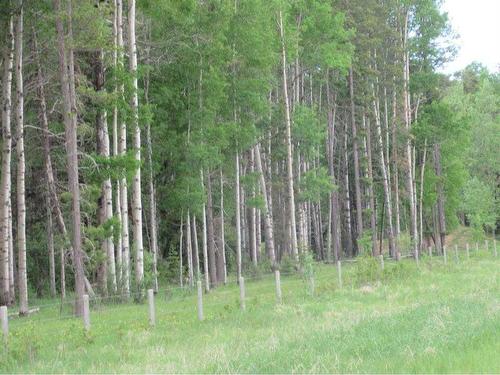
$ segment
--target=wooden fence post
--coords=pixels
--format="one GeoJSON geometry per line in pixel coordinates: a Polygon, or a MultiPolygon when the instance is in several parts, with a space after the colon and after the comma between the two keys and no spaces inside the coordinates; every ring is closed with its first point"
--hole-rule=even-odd
{"type": "Polygon", "coordinates": [[[478,242],[476,242],[475,245],[476,255],[479,251],[478,242]]]}
{"type": "Polygon", "coordinates": [[[242,310],[244,310],[246,309],[245,298],[245,284],[244,277],[240,277],[239,280],[240,298],[240,306],[242,310]]]}
{"type": "Polygon", "coordinates": [[[203,309],[203,295],[202,284],[200,280],[198,280],[197,283],[197,302],[198,314],[198,318],[201,322],[204,318],[203,309]]]}
{"type": "Polygon", "coordinates": [[[90,329],[90,320],[89,301],[89,296],[86,294],[84,294],[83,297],[83,322],[85,331],[87,331],[87,333],[90,329]]]}
{"type": "Polygon", "coordinates": [[[341,262],[339,259],[337,262],[337,268],[338,278],[339,288],[342,288],[343,286],[342,279],[342,275],[341,262]]]}
{"type": "Polygon", "coordinates": [[[383,272],[384,268],[384,259],[383,254],[380,254],[379,257],[381,269],[383,272]]]}
{"type": "Polygon", "coordinates": [[[280,304],[282,303],[282,294],[281,287],[280,272],[279,270],[275,270],[275,279],[276,295],[277,303],[280,304]]]}
{"type": "Polygon", "coordinates": [[[154,293],[153,289],[148,289],[147,293],[148,295],[149,315],[149,320],[150,326],[154,327],[155,325],[155,308],[154,293]]]}
{"type": "Polygon", "coordinates": [[[454,247],[455,254],[455,258],[457,263],[459,262],[458,245],[456,243],[454,247]]]}
{"type": "Polygon", "coordinates": [[[497,252],[496,239],[493,240],[494,256],[497,257],[497,252]]]}
{"type": "Polygon", "coordinates": [[[447,255],[446,246],[443,246],[443,251],[444,263],[446,266],[447,262],[447,255]]]}
{"type": "Polygon", "coordinates": [[[430,258],[432,258],[432,248],[430,245],[428,248],[428,253],[430,258]]]}
{"type": "Polygon", "coordinates": [[[469,261],[470,257],[469,244],[470,243],[466,243],[466,252],[467,258],[469,261]]]}
{"type": "Polygon", "coordinates": [[[4,340],[6,342],[7,342],[9,330],[8,317],[8,310],[7,306],[1,306],[0,309],[0,318],[4,340]]]}
{"type": "Polygon", "coordinates": [[[488,240],[485,240],[485,248],[488,253],[489,250],[489,244],[488,240]]]}

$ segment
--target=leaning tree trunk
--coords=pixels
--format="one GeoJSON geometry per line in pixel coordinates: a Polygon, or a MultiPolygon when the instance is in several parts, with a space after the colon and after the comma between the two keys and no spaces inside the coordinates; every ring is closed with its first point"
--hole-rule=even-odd
{"type": "Polygon", "coordinates": [[[139,124],[138,99],[137,58],[135,27],[136,25],[136,7],[135,0],[129,0],[129,10],[128,15],[129,27],[128,34],[129,60],[129,69],[132,75],[132,97],[131,101],[132,113],[132,123],[134,131],[133,143],[134,149],[135,159],[138,164],[133,180],[132,188],[133,190],[133,210],[132,214],[133,222],[133,240],[135,256],[135,282],[139,298],[142,298],[144,288],[143,281],[144,277],[143,254],[142,212],[141,181],[141,132],[139,124]]]}
{"type": "Polygon", "coordinates": [[[290,236],[291,253],[294,259],[298,261],[297,236],[296,229],[295,206],[294,188],[293,169],[293,159],[290,110],[288,94],[287,71],[287,67],[285,41],[282,13],[280,9],[279,14],[279,29],[281,41],[283,92],[285,107],[287,160],[287,184],[289,221],[289,225],[288,229],[290,236]]]}
{"type": "Polygon", "coordinates": [[[23,8],[21,2],[21,7],[17,19],[15,30],[16,77],[16,93],[17,101],[16,112],[17,128],[16,143],[17,165],[17,185],[16,189],[17,197],[17,234],[18,256],[18,279],[19,301],[19,314],[24,315],[28,313],[28,298],[27,275],[26,246],[26,215],[25,192],[25,164],[24,141],[24,110],[23,55],[23,8]]]}
{"type": "Polygon", "coordinates": [[[379,108],[377,99],[375,95],[375,90],[372,85],[373,97],[373,110],[375,119],[380,161],[380,168],[381,168],[383,184],[386,206],[388,234],[389,250],[391,256],[396,257],[396,247],[394,238],[392,210],[391,197],[388,178],[388,175],[386,167],[384,151],[382,135],[380,117],[379,108]]]}
{"type": "Polygon", "coordinates": [[[66,40],[62,17],[61,0],[54,0],[54,7],[56,15],[56,26],[58,41],[59,65],[59,69],[63,100],[64,107],[63,112],[65,127],[68,179],[69,190],[72,196],[72,235],[73,261],[75,273],[75,311],[77,315],[83,315],[83,295],[85,290],[84,277],[84,270],[82,248],[80,204],[80,190],[78,177],[77,120],[76,97],[74,79],[74,66],[72,44],[72,22],[71,18],[72,12],[71,0],[68,4],[67,14],[69,47],[66,47],[66,40]]]}
{"type": "Polygon", "coordinates": [[[7,44],[5,48],[3,79],[2,86],[3,90],[2,121],[3,133],[1,183],[1,213],[1,233],[0,274],[0,305],[9,305],[11,302],[10,283],[9,250],[10,207],[11,201],[10,197],[11,191],[11,156],[12,152],[11,113],[12,81],[14,40],[13,21],[12,16],[8,22],[7,37],[7,44]]]}

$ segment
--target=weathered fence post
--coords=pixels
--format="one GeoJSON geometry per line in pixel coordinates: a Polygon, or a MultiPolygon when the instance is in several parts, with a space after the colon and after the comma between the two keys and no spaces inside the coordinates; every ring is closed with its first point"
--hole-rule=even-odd
{"type": "Polygon", "coordinates": [[[277,303],[280,304],[282,303],[282,294],[281,287],[280,272],[279,270],[275,270],[275,279],[276,295],[277,303]]]}
{"type": "Polygon", "coordinates": [[[245,284],[244,277],[240,277],[239,280],[240,298],[240,306],[242,310],[244,310],[246,309],[245,298],[245,284]]]}
{"type": "Polygon", "coordinates": [[[446,246],[443,246],[443,251],[444,263],[446,266],[447,262],[447,255],[446,246]]]}
{"type": "Polygon", "coordinates": [[[4,340],[6,342],[7,342],[9,330],[8,317],[8,310],[7,306],[1,306],[0,309],[0,318],[4,340]]]}
{"type": "Polygon", "coordinates": [[[430,245],[428,248],[428,253],[430,258],[432,258],[432,248],[430,245]]]}
{"type": "Polygon", "coordinates": [[[90,329],[90,320],[89,301],[89,296],[86,294],[84,294],[83,297],[83,322],[85,331],[87,331],[87,333],[90,329]]]}
{"type": "Polygon", "coordinates": [[[380,254],[379,257],[381,269],[383,272],[384,268],[384,259],[383,254],[380,254]]]}
{"type": "Polygon", "coordinates": [[[150,326],[154,327],[155,325],[155,309],[154,294],[154,290],[152,289],[148,289],[147,293],[148,295],[149,315],[149,320],[150,326]]]}
{"type": "Polygon", "coordinates": [[[493,242],[494,256],[497,257],[497,252],[496,239],[494,239],[493,242]]]}
{"type": "Polygon", "coordinates": [[[488,240],[485,240],[485,248],[488,253],[489,250],[489,244],[488,240]]]}
{"type": "Polygon", "coordinates": [[[337,262],[337,268],[338,278],[339,288],[341,288],[343,287],[342,280],[342,275],[341,262],[339,259],[337,262]]]}
{"type": "Polygon", "coordinates": [[[476,255],[479,251],[478,242],[476,242],[475,245],[476,255]]]}
{"type": "Polygon", "coordinates": [[[454,247],[455,254],[455,258],[457,263],[459,262],[458,245],[456,243],[454,247]]]}
{"type": "Polygon", "coordinates": [[[469,244],[470,243],[466,243],[466,252],[467,258],[469,261],[470,257],[469,244]]]}
{"type": "Polygon", "coordinates": [[[200,280],[198,281],[197,282],[197,300],[198,314],[198,318],[201,322],[204,318],[203,309],[203,296],[202,284],[200,280]]]}
{"type": "Polygon", "coordinates": [[[401,259],[401,253],[402,252],[398,251],[396,253],[396,260],[399,262],[401,259]]]}

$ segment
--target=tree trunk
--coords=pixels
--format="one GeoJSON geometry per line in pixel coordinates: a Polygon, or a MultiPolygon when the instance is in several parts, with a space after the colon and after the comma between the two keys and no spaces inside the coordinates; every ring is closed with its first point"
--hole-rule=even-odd
{"type": "Polygon", "coordinates": [[[49,196],[47,196],[47,237],[49,254],[49,275],[50,295],[52,298],[56,298],[56,285],[55,264],[55,257],[54,244],[53,227],[52,212],[50,208],[51,205],[49,196]]]}
{"type": "Polygon", "coordinates": [[[84,279],[84,270],[82,249],[81,226],[80,203],[80,190],[78,176],[77,133],[77,119],[76,98],[74,78],[74,66],[72,44],[72,22],[71,18],[72,12],[71,0],[68,4],[67,14],[69,47],[66,47],[65,33],[62,20],[61,0],[54,0],[54,6],[56,15],[56,26],[58,38],[59,69],[63,100],[64,107],[63,111],[64,117],[67,159],[68,179],[69,190],[72,195],[72,237],[73,261],[75,272],[75,292],[76,296],[75,307],[75,311],[77,315],[83,315],[83,296],[85,288],[84,279]]]}
{"type": "Polygon", "coordinates": [[[214,223],[213,216],[213,207],[212,186],[210,172],[209,170],[206,175],[207,187],[207,227],[208,245],[208,249],[209,271],[211,284],[215,287],[218,283],[217,270],[217,263],[215,247],[214,223]]]}
{"type": "MultiPolygon", "coordinates": [[[[210,283],[209,276],[212,277],[209,273],[209,266],[207,236],[207,224],[206,205],[203,201],[202,211],[203,221],[203,254],[204,266],[205,288],[206,292],[209,292],[210,288],[210,283]]],[[[200,172],[201,179],[202,191],[205,192],[204,182],[203,169],[200,172]]]]}
{"type": "Polygon", "coordinates": [[[187,213],[186,226],[186,244],[187,250],[188,272],[189,283],[190,287],[193,287],[194,285],[193,260],[192,255],[192,251],[191,230],[191,222],[189,209],[187,213]]]}
{"type": "Polygon", "coordinates": [[[387,216],[388,237],[389,247],[389,252],[391,256],[396,257],[396,253],[397,251],[394,238],[393,225],[391,197],[385,159],[382,135],[380,119],[380,114],[374,87],[372,84],[373,98],[373,109],[376,125],[377,139],[379,148],[380,166],[382,174],[384,192],[385,200],[385,204],[387,216]]]}
{"type": "Polygon", "coordinates": [[[421,168],[420,181],[420,186],[419,209],[419,222],[420,226],[419,231],[420,236],[419,239],[419,249],[420,253],[424,248],[423,239],[423,202],[424,182],[424,178],[426,161],[427,151],[427,139],[425,139],[424,144],[423,156],[421,168]]]}
{"type": "Polygon", "coordinates": [[[24,98],[23,65],[23,8],[22,3],[17,18],[15,30],[16,77],[16,90],[17,104],[16,108],[17,130],[16,143],[17,165],[17,185],[16,189],[17,197],[17,234],[18,256],[18,279],[19,301],[19,314],[24,315],[28,313],[28,297],[27,274],[26,247],[26,215],[25,192],[25,164],[24,141],[24,98]]]}
{"type": "Polygon", "coordinates": [[[348,141],[347,143],[348,133],[347,135],[348,125],[346,120],[344,128],[344,175],[345,197],[345,207],[346,215],[345,219],[346,227],[346,240],[347,246],[346,250],[350,257],[354,256],[353,241],[351,222],[351,207],[350,200],[349,177],[349,173],[348,146],[348,141]]]}
{"type": "Polygon", "coordinates": [[[354,88],[353,83],[353,71],[351,66],[349,73],[349,89],[350,93],[351,115],[351,126],[352,130],[353,150],[354,174],[355,191],[356,211],[356,218],[357,238],[360,238],[362,236],[363,228],[363,217],[361,195],[360,170],[359,167],[359,148],[357,134],[357,128],[355,118],[354,88]]]}
{"type": "MultiPolygon", "coordinates": [[[[399,179],[398,156],[397,129],[397,101],[395,83],[393,86],[393,100],[392,104],[393,108],[392,119],[392,156],[393,166],[392,170],[393,180],[394,199],[395,217],[395,237],[398,239],[401,231],[400,220],[399,193],[399,179]]],[[[395,81],[395,78],[392,79],[395,81]]]]}
{"type": "Polygon", "coordinates": [[[235,194],[236,198],[235,202],[236,230],[236,251],[237,273],[237,280],[239,280],[242,275],[242,264],[241,241],[241,226],[240,195],[240,168],[239,153],[240,152],[236,151],[235,164],[236,175],[235,180],[235,194]]]}
{"type": "Polygon", "coordinates": [[[377,235],[376,218],[375,201],[373,185],[373,167],[372,162],[371,139],[371,132],[370,121],[365,121],[365,115],[363,112],[363,128],[365,129],[366,137],[365,141],[366,143],[365,147],[366,151],[367,159],[368,192],[369,197],[370,217],[370,225],[372,233],[372,255],[375,256],[379,255],[382,249],[378,249],[377,244],[377,235]]]}
{"type": "Polygon", "coordinates": [[[1,177],[1,222],[2,226],[0,267],[0,305],[10,305],[11,301],[10,280],[10,270],[9,259],[13,265],[13,260],[9,253],[9,224],[11,197],[11,170],[12,144],[11,121],[12,93],[12,81],[14,40],[13,21],[12,17],[8,20],[8,25],[3,67],[4,66],[2,87],[3,91],[2,119],[3,135],[3,151],[1,177]]]}
{"type": "Polygon", "coordinates": [[[292,149],[291,126],[290,111],[288,93],[287,70],[284,29],[281,9],[279,12],[279,27],[281,42],[283,90],[285,106],[286,134],[287,158],[287,183],[289,222],[289,226],[288,230],[290,234],[291,253],[294,259],[298,261],[297,236],[296,230],[295,207],[293,171],[293,158],[292,149]]]}
{"type": "Polygon", "coordinates": [[[258,142],[255,147],[256,156],[255,154],[257,172],[259,175],[259,179],[263,197],[265,210],[264,217],[264,224],[265,234],[266,250],[270,260],[272,268],[275,269],[276,267],[276,257],[274,245],[274,234],[272,212],[272,208],[270,205],[270,201],[267,192],[267,188],[263,171],[261,157],[260,149],[260,145],[258,142]]]}
{"type": "Polygon", "coordinates": [[[223,283],[227,285],[227,269],[225,249],[225,230],[224,207],[224,183],[222,169],[220,169],[220,219],[221,223],[220,232],[220,237],[221,235],[220,241],[221,245],[219,250],[221,254],[223,265],[223,283]]]}
{"type": "Polygon", "coordinates": [[[141,299],[144,289],[143,280],[144,276],[143,253],[142,213],[141,178],[141,130],[139,125],[138,98],[137,63],[136,37],[135,33],[136,17],[136,9],[135,0],[129,0],[128,15],[129,27],[128,32],[129,62],[129,69],[132,76],[132,97],[131,101],[132,113],[132,124],[134,131],[133,144],[134,148],[135,158],[138,164],[133,180],[132,188],[133,190],[133,210],[132,214],[133,222],[133,240],[135,256],[135,279],[137,291],[141,299]]]}
{"type": "Polygon", "coordinates": [[[435,171],[437,179],[436,187],[437,193],[437,212],[438,234],[439,232],[441,246],[445,245],[446,228],[445,211],[445,201],[443,189],[441,158],[440,144],[436,143],[434,146],[434,157],[435,171]]]}

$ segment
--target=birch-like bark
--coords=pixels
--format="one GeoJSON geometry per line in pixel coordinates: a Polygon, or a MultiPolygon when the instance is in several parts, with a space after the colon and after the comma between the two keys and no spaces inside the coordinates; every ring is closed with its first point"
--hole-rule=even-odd
{"type": "MultiPolygon", "coordinates": [[[[180,231],[179,244],[179,284],[182,289],[184,283],[183,280],[183,216],[181,215],[180,231]]],[[[189,220],[187,220],[187,229],[190,225],[189,220]]]]}
{"type": "Polygon", "coordinates": [[[128,19],[129,23],[128,34],[129,62],[129,69],[132,76],[132,97],[131,101],[132,113],[132,124],[134,132],[133,143],[135,159],[138,164],[132,183],[133,209],[132,215],[133,221],[133,241],[135,256],[135,279],[137,291],[141,298],[144,290],[143,280],[144,276],[143,253],[142,213],[141,178],[141,130],[139,125],[138,98],[137,58],[136,35],[135,29],[136,23],[136,0],[129,0],[128,7],[128,19]]]}
{"type": "MultiPolygon", "coordinates": [[[[398,156],[397,129],[397,103],[396,88],[394,82],[392,90],[392,104],[393,108],[392,115],[392,159],[393,165],[392,169],[393,181],[394,200],[395,216],[395,237],[398,238],[401,232],[400,219],[399,192],[399,179],[398,156]]],[[[395,83],[395,78],[395,77],[392,78],[395,83]]]]}
{"type": "Polygon", "coordinates": [[[208,171],[206,177],[207,185],[206,183],[207,203],[206,209],[207,231],[208,257],[209,265],[209,271],[211,284],[214,286],[218,285],[217,263],[215,247],[214,223],[213,216],[213,208],[212,185],[210,171],[208,171]]]}
{"type": "Polygon", "coordinates": [[[287,189],[288,197],[289,219],[289,226],[291,253],[294,259],[298,261],[297,236],[296,229],[295,206],[293,170],[293,157],[291,131],[291,122],[289,100],[288,96],[287,67],[285,41],[282,12],[280,9],[279,14],[279,27],[281,42],[283,93],[285,105],[286,135],[287,157],[287,189]]]}
{"type": "Polygon", "coordinates": [[[441,246],[445,246],[446,227],[445,212],[445,200],[443,188],[441,158],[441,153],[440,144],[436,143],[434,146],[434,159],[435,171],[437,179],[436,187],[437,193],[437,218],[438,230],[440,241],[441,246]]]}
{"type": "MultiPolygon", "coordinates": [[[[249,238],[251,258],[254,266],[257,267],[257,251],[256,228],[256,210],[253,204],[249,211],[250,215],[250,233],[249,238]]],[[[253,174],[255,169],[254,163],[255,159],[254,149],[252,148],[250,151],[250,173],[253,174]]],[[[253,186],[250,193],[251,198],[254,202],[255,198],[255,189],[253,186]]]]}
{"type": "Polygon", "coordinates": [[[420,177],[420,185],[419,208],[419,236],[420,234],[419,241],[419,252],[421,253],[424,248],[423,239],[423,200],[424,184],[425,168],[426,164],[427,148],[427,137],[424,142],[424,147],[423,154],[420,177]]]}
{"type": "Polygon", "coordinates": [[[23,70],[23,9],[22,2],[20,2],[21,7],[17,16],[15,31],[16,78],[16,100],[17,98],[16,113],[17,130],[16,141],[17,169],[17,184],[16,188],[17,198],[17,236],[18,258],[18,279],[19,301],[19,314],[24,315],[28,313],[28,298],[27,275],[26,244],[26,215],[25,192],[25,164],[24,141],[24,93],[23,70]]]}
{"type": "MultiPolygon", "coordinates": [[[[406,145],[407,171],[407,186],[410,204],[410,212],[411,232],[413,253],[417,253],[418,249],[418,233],[417,222],[416,197],[414,189],[414,180],[412,150],[411,140],[407,136],[406,145]]],[[[409,66],[409,56],[407,38],[408,40],[408,32],[409,10],[407,10],[405,18],[403,46],[403,63],[404,67],[403,82],[404,109],[405,127],[408,134],[410,133],[411,123],[411,112],[409,86],[410,77],[409,66]]]]}
{"type": "MultiPolygon", "coordinates": [[[[124,177],[119,181],[120,186],[121,230],[122,252],[122,293],[126,299],[130,297],[130,248],[129,225],[128,202],[128,188],[126,178],[124,177]]],[[[124,67],[124,55],[123,51],[124,47],[123,36],[123,7],[122,0],[117,0],[116,4],[117,22],[117,39],[118,61],[118,65],[122,70],[124,67]]],[[[122,157],[126,155],[127,143],[127,126],[125,121],[121,119],[119,130],[118,152],[122,157]]],[[[119,96],[124,97],[124,84],[119,84],[119,96]]]]}
{"type": "Polygon", "coordinates": [[[188,272],[189,286],[192,287],[194,286],[193,260],[192,248],[191,233],[191,225],[190,212],[189,209],[187,213],[186,224],[186,242],[187,254],[188,268],[188,272]]]}
{"type": "Polygon", "coordinates": [[[225,249],[225,231],[224,208],[224,183],[222,169],[220,169],[220,218],[221,222],[220,233],[221,238],[220,239],[221,246],[220,250],[223,264],[223,283],[227,285],[227,269],[225,249]]]}
{"type": "Polygon", "coordinates": [[[276,257],[274,243],[274,234],[272,212],[272,208],[270,205],[270,201],[267,192],[267,188],[263,171],[261,157],[260,149],[260,145],[258,142],[255,147],[255,156],[257,172],[259,175],[259,180],[264,201],[264,206],[265,210],[264,215],[264,231],[267,253],[269,257],[273,270],[276,269],[276,257]]]}
{"type": "Polygon", "coordinates": [[[382,174],[383,180],[383,184],[385,200],[386,204],[385,205],[387,216],[387,225],[388,233],[389,251],[391,256],[395,257],[397,251],[394,238],[393,224],[392,209],[391,197],[385,159],[382,135],[380,118],[379,107],[377,101],[377,99],[373,85],[372,84],[373,99],[372,101],[376,127],[377,136],[377,140],[379,148],[380,166],[382,174]]]}
{"type": "Polygon", "coordinates": [[[1,190],[1,230],[2,234],[1,239],[0,268],[0,305],[8,305],[11,303],[10,283],[9,246],[9,225],[10,207],[11,201],[10,197],[11,193],[11,170],[12,144],[11,121],[12,95],[12,76],[14,57],[14,35],[13,18],[11,17],[8,22],[6,44],[4,54],[2,85],[2,94],[3,98],[2,113],[3,140],[2,151],[1,190]]]}
{"type": "Polygon", "coordinates": [[[240,152],[236,151],[235,164],[236,175],[235,180],[235,192],[236,200],[235,198],[236,234],[236,245],[237,277],[238,281],[242,275],[241,273],[242,269],[241,239],[241,229],[240,192],[240,166],[239,153],[240,152]]]}
{"type": "MultiPolygon", "coordinates": [[[[210,291],[209,268],[208,252],[207,235],[207,226],[206,209],[206,205],[203,201],[202,211],[203,221],[203,234],[202,238],[203,238],[202,244],[203,248],[204,274],[205,280],[205,287],[206,293],[210,291]]],[[[203,193],[205,190],[204,183],[203,170],[200,170],[201,182],[203,193]]]]}
{"type": "Polygon", "coordinates": [[[352,237],[351,216],[350,191],[349,186],[349,171],[348,148],[347,150],[348,144],[347,139],[348,135],[347,133],[348,127],[347,120],[344,127],[344,174],[345,196],[345,204],[346,216],[345,220],[346,224],[346,233],[347,252],[350,256],[354,256],[353,247],[352,237]]]}

